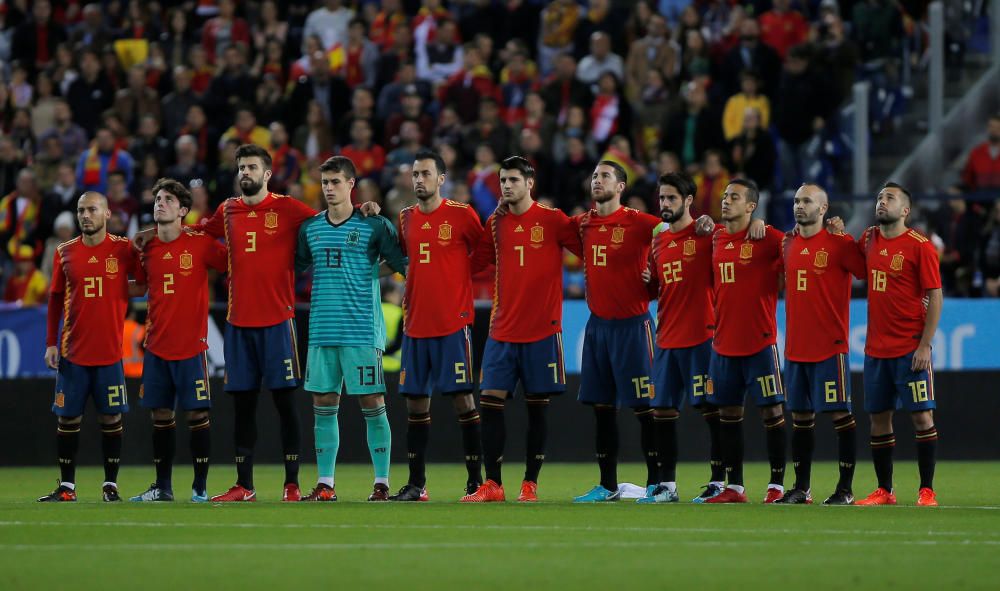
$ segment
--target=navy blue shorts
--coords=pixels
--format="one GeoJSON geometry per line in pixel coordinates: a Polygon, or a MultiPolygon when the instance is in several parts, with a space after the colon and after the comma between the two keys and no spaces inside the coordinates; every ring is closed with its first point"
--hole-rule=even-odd
{"type": "Polygon", "coordinates": [[[784,402],[784,390],[779,365],[778,351],[776,345],[770,345],[755,354],[749,356],[733,357],[725,356],[713,351],[709,368],[710,384],[708,388],[707,401],[716,406],[743,406],[746,393],[752,395],[756,406],[770,406],[784,402]]]}
{"type": "Polygon", "coordinates": [[[561,332],[537,341],[528,343],[513,343],[497,341],[490,337],[486,341],[480,379],[480,391],[493,390],[505,391],[512,395],[520,381],[526,394],[556,394],[565,392],[566,379],[561,332]]]}
{"type": "Polygon", "coordinates": [[[211,407],[211,397],[207,357],[205,352],[184,360],[165,360],[148,351],[144,358],[142,381],[139,395],[141,407],[153,409],[172,409],[179,408],[186,411],[191,410],[207,409],[211,407]]]}
{"type": "Polygon", "coordinates": [[[224,349],[226,366],[225,391],[256,391],[260,389],[261,383],[270,390],[298,387],[301,383],[302,374],[298,356],[296,327],[294,319],[290,319],[277,325],[266,327],[239,327],[227,324],[224,336],[224,349]]]}
{"type": "Polygon", "coordinates": [[[614,320],[602,319],[592,314],[586,324],[581,366],[580,387],[577,400],[586,404],[614,405],[618,407],[647,407],[654,395],[653,376],[653,365],[654,347],[652,318],[647,314],[625,319],[614,320]]]}
{"type": "Polygon", "coordinates": [[[65,358],[60,358],[58,369],[54,402],[52,408],[52,413],[62,417],[77,417],[83,415],[87,399],[93,397],[96,408],[100,414],[113,415],[128,412],[127,392],[122,362],[101,366],[83,366],[75,364],[65,358]]]}
{"type": "Polygon", "coordinates": [[[870,413],[878,413],[902,408],[910,412],[924,411],[936,408],[933,383],[933,369],[916,372],[911,370],[913,352],[902,357],[887,359],[865,356],[864,367],[864,378],[865,410],[870,413]]]}
{"type": "Polygon", "coordinates": [[[399,393],[408,396],[429,396],[435,391],[445,394],[462,394],[472,392],[474,388],[471,342],[471,330],[467,326],[453,333],[441,337],[414,338],[404,335],[402,344],[401,367],[399,378],[399,393]]]}
{"type": "Polygon", "coordinates": [[[649,406],[656,408],[668,408],[681,409],[686,399],[695,408],[705,405],[709,378],[708,374],[712,352],[712,338],[700,344],[687,348],[665,349],[657,348],[654,366],[655,396],[649,406]]]}
{"type": "Polygon", "coordinates": [[[849,360],[847,354],[841,353],[819,362],[798,362],[786,360],[784,371],[788,402],[787,406],[790,411],[807,413],[845,411],[852,412],[849,360]]]}

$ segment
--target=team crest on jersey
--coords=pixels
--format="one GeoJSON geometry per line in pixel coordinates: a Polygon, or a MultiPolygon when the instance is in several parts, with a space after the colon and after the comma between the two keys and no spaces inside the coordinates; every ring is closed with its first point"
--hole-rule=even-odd
{"type": "Polygon", "coordinates": [[[903,267],[904,258],[902,254],[895,254],[892,258],[890,264],[890,269],[894,271],[902,271],[903,267]]]}
{"type": "Polygon", "coordinates": [[[440,225],[438,229],[438,240],[450,240],[452,237],[452,226],[446,222],[446,223],[440,225]]]}
{"type": "Polygon", "coordinates": [[[118,264],[118,260],[114,257],[110,257],[105,260],[105,266],[107,274],[117,274],[119,270],[118,264]]]}
{"type": "Polygon", "coordinates": [[[739,255],[741,259],[748,259],[752,258],[752,254],[753,244],[749,243],[744,243],[740,249],[740,255],[739,255]]]}
{"type": "Polygon", "coordinates": [[[828,253],[823,250],[816,252],[814,259],[814,266],[816,267],[823,268],[827,266],[828,262],[828,253]]]}
{"type": "Polygon", "coordinates": [[[356,230],[353,230],[348,233],[346,240],[347,245],[357,245],[360,240],[360,231],[356,230]]]}
{"type": "Polygon", "coordinates": [[[625,229],[621,227],[615,227],[612,232],[611,242],[613,243],[620,244],[624,241],[625,229]]]}
{"type": "Polygon", "coordinates": [[[179,261],[179,265],[180,269],[185,270],[189,270],[193,268],[193,255],[187,252],[180,255],[179,261]]]}
{"type": "Polygon", "coordinates": [[[63,392],[58,392],[55,397],[54,405],[59,408],[63,408],[65,405],[65,396],[63,392]]]}
{"type": "Polygon", "coordinates": [[[684,240],[683,247],[683,256],[694,256],[696,253],[696,241],[692,239],[684,240]]]}
{"type": "Polygon", "coordinates": [[[544,231],[543,227],[537,225],[532,227],[530,233],[530,238],[531,242],[539,243],[543,242],[544,238],[544,231]]]}
{"type": "Polygon", "coordinates": [[[264,220],[264,224],[265,228],[270,229],[274,229],[278,227],[278,213],[276,212],[270,211],[265,214],[264,220]]]}

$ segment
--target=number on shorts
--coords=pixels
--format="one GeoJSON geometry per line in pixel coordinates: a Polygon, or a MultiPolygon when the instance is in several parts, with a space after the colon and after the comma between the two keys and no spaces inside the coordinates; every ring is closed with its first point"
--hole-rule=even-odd
{"type": "Polygon", "coordinates": [[[559,371],[558,363],[549,363],[547,366],[553,370],[553,379],[554,383],[559,384],[559,371]]]}
{"type": "Polygon", "coordinates": [[[705,385],[708,379],[708,375],[704,374],[692,376],[692,397],[705,396],[705,385]]]}
{"type": "Polygon", "coordinates": [[[200,379],[195,381],[195,394],[196,400],[203,401],[210,399],[210,394],[207,387],[206,380],[200,379]]]}
{"type": "Polygon", "coordinates": [[[915,382],[909,382],[908,385],[910,387],[914,403],[919,403],[926,402],[929,400],[927,380],[922,380],[915,382]]]}
{"type": "Polygon", "coordinates": [[[125,400],[126,393],[125,384],[119,385],[112,385],[108,387],[108,406],[119,406],[123,404],[125,400]]]}
{"type": "Polygon", "coordinates": [[[652,398],[652,388],[648,376],[643,376],[634,378],[631,380],[634,386],[636,397],[640,399],[647,398],[652,398]]]}
{"type": "Polygon", "coordinates": [[[373,386],[378,385],[376,367],[374,366],[356,366],[359,374],[359,386],[373,386]]]}
{"type": "Polygon", "coordinates": [[[834,403],[838,401],[839,396],[839,392],[837,386],[837,382],[833,381],[829,381],[824,383],[825,391],[825,399],[827,403],[834,403]]]}
{"type": "Polygon", "coordinates": [[[295,378],[294,370],[293,365],[293,360],[289,358],[283,360],[287,372],[285,378],[287,380],[294,380],[295,378]]]}
{"type": "Polygon", "coordinates": [[[459,384],[463,384],[467,383],[467,379],[466,364],[463,362],[455,362],[455,370],[456,378],[455,383],[459,384]]]}
{"type": "Polygon", "coordinates": [[[757,381],[760,385],[762,396],[766,398],[776,396],[776,380],[774,374],[769,374],[769,375],[758,377],[757,381]]]}

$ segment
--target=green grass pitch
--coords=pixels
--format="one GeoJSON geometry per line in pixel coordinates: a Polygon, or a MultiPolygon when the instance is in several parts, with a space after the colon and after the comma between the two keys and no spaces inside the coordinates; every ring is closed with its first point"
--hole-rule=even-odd
{"type": "MultiPolygon", "coordinates": [[[[316,587],[347,591],[358,589],[680,589],[902,589],[1000,589],[1000,463],[941,463],[937,475],[940,508],[915,508],[916,465],[908,462],[895,466],[900,507],[765,506],[761,504],[767,470],[763,464],[747,465],[749,506],[668,505],[640,506],[628,501],[598,506],[573,505],[568,501],[594,484],[596,465],[552,463],[542,470],[537,506],[514,503],[521,474],[514,463],[506,467],[508,503],[491,505],[457,505],[464,482],[464,468],[455,464],[428,466],[430,504],[366,504],[371,472],[367,466],[338,467],[338,502],[334,504],[280,504],[281,468],[272,465],[257,468],[258,503],[234,505],[193,505],[185,500],[191,468],[183,463],[175,469],[175,490],[182,501],[168,504],[99,503],[100,469],[84,468],[78,476],[80,500],[76,504],[42,505],[33,500],[53,488],[58,468],[0,468],[0,589],[136,589],[289,590],[316,587]]],[[[141,493],[152,479],[152,467],[126,467],[119,478],[123,496],[141,493]]],[[[685,502],[695,495],[708,467],[686,463],[679,470],[680,491],[685,502]]],[[[818,504],[832,490],[837,468],[828,462],[814,467],[814,489],[818,504]]],[[[222,492],[234,476],[231,466],[219,465],[210,474],[210,493],[222,492]]],[[[855,490],[861,497],[874,487],[870,465],[860,464],[855,490]]],[[[645,470],[636,464],[620,468],[621,480],[639,482],[645,470]]],[[[393,466],[394,489],[403,482],[406,466],[393,466]]],[[[302,482],[310,483],[316,472],[305,467],[302,482]]]]}

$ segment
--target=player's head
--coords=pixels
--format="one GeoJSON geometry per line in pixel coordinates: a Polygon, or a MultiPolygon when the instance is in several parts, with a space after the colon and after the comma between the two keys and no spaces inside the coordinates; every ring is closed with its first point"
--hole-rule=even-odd
{"type": "Polygon", "coordinates": [[[886,182],[878,194],[876,205],[876,221],[881,225],[891,225],[908,216],[911,210],[911,194],[906,188],[896,182],[886,182]]]}
{"type": "Polygon", "coordinates": [[[179,181],[169,178],[159,178],[151,189],[154,197],[154,205],[153,220],[159,225],[169,225],[177,222],[187,215],[191,208],[193,199],[190,190],[179,181]]]}
{"type": "Polygon", "coordinates": [[[727,186],[722,196],[721,213],[722,221],[734,221],[750,217],[759,202],[759,191],[756,183],[748,179],[737,178],[731,180],[727,186]]]}
{"type": "Polygon", "coordinates": [[[620,197],[625,188],[627,181],[627,174],[624,168],[616,162],[609,160],[601,160],[592,172],[591,187],[591,198],[598,203],[604,203],[620,197]]]}
{"type": "Polygon", "coordinates": [[[82,194],[78,201],[77,213],[77,217],[82,233],[89,236],[95,235],[105,229],[108,220],[111,214],[108,204],[107,198],[102,194],[94,191],[89,191],[82,194]]]}
{"type": "Polygon", "coordinates": [[[534,168],[527,159],[521,156],[511,156],[501,162],[499,172],[502,203],[509,205],[521,202],[524,198],[530,198],[530,192],[534,185],[534,168]]]}
{"type": "Polygon", "coordinates": [[[447,170],[446,164],[440,154],[430,149],[421,149],[416,153],[413,166],[411,171],[414,193],[419,200],[426,201],[438,195],[441,185],[444,181],[447,170]]]}
{"type": "Polygon", "coordinates": [[[820,223],[823,219],[828,209],[828,197],[826,191],[817,184],[805,183],[795,193],[793,201],[793,212],[796,223],[801,226],[811,226],[820,223]]]}
{"type": "Polygon", "coordinates": [[[256,195],[265,189],[271,176],[272,159],[268,151],[263,147],[253,144],[244,144],[237,148],[235,158],[238,171],[239,185],[244,196],[256,195]]]}
{"type": "Polygon", "coordinates": [[[343,156],[334,156],[329,158],[320,165],[321,186],[324,198],[329,206],[337,206],[350,202],[350,195],[356,181],[356,168],[352,160],[343,156]]]}
{"type": "Polygon", "coordinates": [[[684,172],[672,172],[660,176],[658,180],[658,189],[661,219],[668,224],[676,222],[688,215],[697,189],[696,185],[691,176],[684,172]]]}

